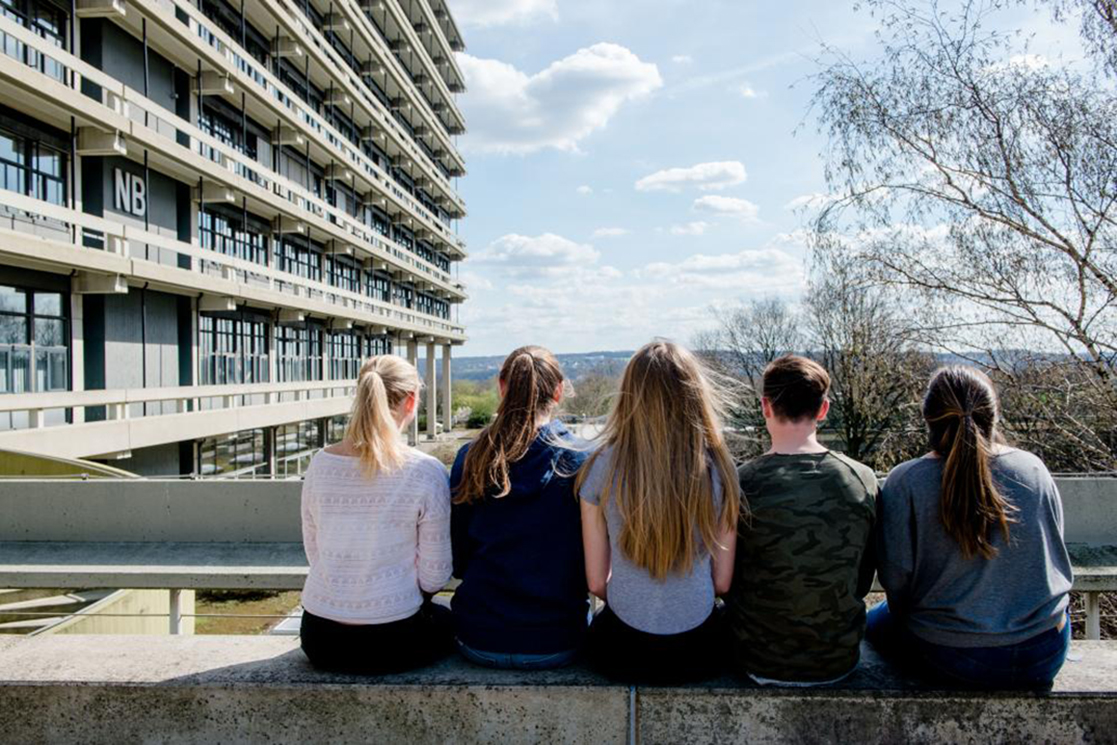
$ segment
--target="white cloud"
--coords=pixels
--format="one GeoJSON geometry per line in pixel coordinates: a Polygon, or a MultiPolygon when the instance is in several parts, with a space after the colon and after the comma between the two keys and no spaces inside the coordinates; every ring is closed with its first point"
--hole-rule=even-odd
{"type": "Polygon", "coordinates": [[[619,237],[627,235],[632,231],[624,228],[614,227],[609,227],[607,228],[599,228],[593,232],[593,237],[597,238],[608,237],[619,237]]]}
{"type": "Polygon", "coordinates": [[[671,58],[672,62],[679,65],[688,65],[693,63],[694,59],[689,55],[676,55],[671,58]]]}
{"type": "Polygon", "coordinates": [[[743,293],[761,288],[768,292],[799,292],[805,284],[805,269],[802,261],[787,250],[795,242],[785,235],[786,241],[777,238],[763,248],[747,250],[731,254],[695,254],[677,263],[658,262],[647,265],[640,273],[643,277],[655,280],[665,280],[677,285],[714,290],[737,289],[743,293]]]}
{"type": "Polygon", "coordinates": [[[741,96],[746,99],[752,99],[765,98],[768,92],[756,90],[750,83],[744,83],[738,87],[738,91],[741,96]]]}
{"type": "Polygon", "coordinates": [[[527,22],[542,19],[556,20],[558,16],[557,0],[451,0],[452,11],[456,20],[466,26],[484,27],[527,22]]]}
{"type": "Polygon", "coordinates": [[[470,127],[464,145],[466,149],[483,152],[526,154],[548,148],[576,152],[580,141],[606,125],[625,103],[645,97],[663,85],[656,64],[643,62],[626,47],[609,43],[598,43],[557,61],[535,75],[529,75],[504,62],[459,54],[459,62],[465,76],[468,92],[461,101],[470,127]]]}
{"type": "Polygon", "coordinates": [[[717,195],[708,195],[697,199],[693,206],[696,211],[708,212],[720,215],[735,217],[747,222],[758,222],[759,207],[748,200],[717,195]]]}
{"type": "Polygon", "coordinates": [[[472,259],[471,264],[498,266],[507,276],[518,277],[544,276],[551,277],[563,275],[594,264],[600,259],[600,253],[589,244],[580,244],[558,235],[549,233],[533,237],[516,234],[508,234],[496,240],[472,259]]]}
{"type": "Polygon", "coordinates": [[[670,228],[670,234],[678,236],[698,236],[702,235],[711,227],[710,223],[703,221],[695,221],[680,225],[675,225],[670,228]]]}
{"type": "Polygon", "coordinates": [[[580,195],[590,195],[594,192],[591,186],[586,185],[582,185],[576,188],[576,192],[580,195]]]}
{"type": "Polygon", "coordinates": [[[748,179],[744,165],[737,161],[725,161],[698,164],[690,167],[665,169],[652,174],[638,180],[635,185],[636,190],[644,192],[659,191],[679,192],[688,187],[695,187],[702,191],[720,190],[743,183],[748,179]]]}

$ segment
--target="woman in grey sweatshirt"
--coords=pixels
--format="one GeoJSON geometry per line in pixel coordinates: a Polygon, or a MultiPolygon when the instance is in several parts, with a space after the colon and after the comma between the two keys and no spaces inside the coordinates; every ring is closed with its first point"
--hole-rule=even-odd
{"type": "Polygon", "coordinates": [[[888,477],[881,495],[877,542],[880,580],[888,600],[869,612],[867,637],[882,653],[939,680],[968,687],[1048,689],[1065,660],[1071,634],[1066,614],[1073,575],[1063,539],[1063,512],[1057,488],[1045,465],[1032,454],[1006,446],[997,429],[998,401],[989,377],[970,367],[953,366],[934,373],[922,409],[930,434],[931,453],[898,466],[888,477]]]}

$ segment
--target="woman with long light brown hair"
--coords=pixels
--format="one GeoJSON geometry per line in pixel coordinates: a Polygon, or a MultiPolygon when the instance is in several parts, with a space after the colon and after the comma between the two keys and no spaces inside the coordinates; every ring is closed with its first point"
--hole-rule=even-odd
{"type": "Polygon", "coordinates": [[[587,626],[588,599],[582,556],[579,506],[573,490],[573,478],[584,458],[562,423],[552,418],[564,394],[565,378],[557,361],[547,349],[528,345],[509,354],[499,373],[500,402],[494,420],[459,453],[451,473],[453,496],[452,532],[455,576],[462,579],[451,604],[460,653],[472,662],[491,667],[527,669],[553,668],[569,663],[578,652],[587,626]]]}
{"type": "Polygon", "coordinates": [[[587,579],[590,591],[608,603],[593,621],[588,648],[593,662],[615,677],[662,681],[704,677],[716,671],[730,650],[714,597],[730,588],[741,502],[736,472],[722,432],[723,397],[697,358],[682,346],[658,340],[637,351],[624,370],[618,395],[601,436],[601,447],[589,457],[578,477],[587,579]]]}
{"type": "Polygon", "coordinates": [[[989,688],[1049,688],[1064,661],[1071,636],[1066,611],[1073,577],[1063,537],[1063,515],[1059,493],[1049,471],[1035,455],[1007,446],[998,429],[999,403],[992,383],[986,375],[966,365],[937,370],[929,383],[922,407],[930,438],[930,453],[896,467],[887,478],[881,497],[877,546],[879,578],[887,593],[887,602],[869,611],[867,637],[879,650],[931,676],[958,685],[989,688]]]}
{"type": "Polygon", "coordinates": [[[307,471],[302,490],[302,533],[310,570],[302,594],[303,613],[300,632],[303,650],[316,667],[364,673],[388,673],[424,665],[453,650],[448,623],[436,621],[437,610],[424,599],[442,588],[451,577],[450,499],[447,475],[442,463],[402,443],[401,431],[414,416],[422,383],[414,367],[398,356],[386,355],[367,359],[359,372],[351,417],[343,441],[315,454],[307,471]]]}

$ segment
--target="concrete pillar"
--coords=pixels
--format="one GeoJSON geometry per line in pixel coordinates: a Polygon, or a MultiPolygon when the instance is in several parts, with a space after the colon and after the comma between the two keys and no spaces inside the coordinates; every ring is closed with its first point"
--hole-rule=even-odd
{"type": "MultiPolygon", "coordinates": [[[[418,444],[419,437],[418,418],[416,410],[416,415],[412,420],[409,426],[408,437],[408,441],[410,445],[415,446],[418,444]]],[[[410,364],[417,367],[418,342],[412,338],[407,341],[407,359],[410,364]]]]}
{"type": "Polygon", "coordinates": [[[264,428],[264,439],[265,459],[267,463],[268,475],[274,478],[277,474],[278,465],[277,458],[276,427],[273,426],[264,428]]]}
{"type": "MultiPolygon", "coordinates": [[[[85,391],[84,378],[84,347],[83,296],[71,292],[70,297],[71,338],[70,343],[70,365],[71,391],[85,391]]],[[[84,408],[73,408],[71,421],[76,424],[84,422],[84,408]]],[[[77,280],[71,279],[71,287],[77,280]]]]}
{"type": "Polygon", "coordinates": [[[428,437],[433,440],[437,435],[437,409],[438,391],[436,375],[436,346],[433,339],[426,344],[426,378],[427,394],[426,401],[427,429],[428,437]]]}
{"type": "Polygon", "coordinates": [[[453,427],[452,379],[451,375],[452,365],[452,347],[449,343],[442,346],[442,378],[441,382],[442,388],[443,423],[444,432],[450,432],[453,427]]]}

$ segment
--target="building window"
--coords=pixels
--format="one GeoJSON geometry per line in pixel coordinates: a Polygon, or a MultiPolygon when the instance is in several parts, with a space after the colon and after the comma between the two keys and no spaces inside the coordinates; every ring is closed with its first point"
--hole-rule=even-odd
{"type": "Polygon", "coordinates": [[[392,284],[390,278],[375,272],[365,272],[366,287],[365,294],[369,297],[382,302],[391,303],[392,284]]]}
{"type": "Polygon", "coordinates": [[[269,376],[268,324],[257,316],[243,313],[238,315],[211,316],[203,314],[199,316],[199,351],[201,370],[200,378],[203,385],[244,384],[268,382],[269,376]]]}
{"type": "MultiPolygon", "coordinates": [[[[67,14],[56,5],[45,0],[0,0],[0,13],[23,26],[60,49],[66,49],[67,14]]],[[[40,71],[57,80],[63,80],[65,68],[58,62],[47,58],[9,35],[0,33],[4,54],[40,71]]]]}
{"type": "Polygon", "coordinates": [[[294,477],[304,473],[314,453],[324,445],[323,438],[325,434],[318,420],[308,420],[295,424],[276,426],[276,445],[277,477],[294,477]]]}
{"type": "Polygon", "coordinates": [[[416,296],[416,308],[419,312],[445,319],[449,319],[449,304],[445,301],[419,292],[416,296]]]}
{"type": "Polygon", "coordinates": [[[355,380],[358,376],[362,360],[362,347],[361,338],[357,333],[350,331],[330,332],[330,362],[331,380],[355,380]]]}
{"type": "Polygon", "coordinates": [[[413,290],[400,284],[395,284],[392,289],[393,293],[393,303],[409,309],[413,307],[415,294],[413,290]]]}
{"type": "Polygon", "coordinates": [[[328,281],[331,286],[361,294],[361,269],[355,260],[349,257],[341,256],[328,256],[327,261],[328,281]]]}
{"type": "Polygon", "coordinates": [[[327,423],[326,442],[327,445],[341,442],[344,438],[348,426],[349,418],[347,414],[330,418],[327,423]]]}
{"type": "Polygon", "coordinates": [[[389,337],[383,336],[365,337],[365,344],[364,357],[373,357],[392,353],[392,346],[389,337]]]}
{"type": "Polygon", "coordinates": [[[9,129],[0,128],[0,188],[64,207],[67,203],[66,172],[66,154],[60,150],[32,138],[22,136],[9,129]]]}
{"type": "Polygon", "coordinates": [[[308,246],[306,242],[297,239],[293,240],[286,238],[276,244],[275,267],[283,271],[314,281],[321,281],[322,276],[321,255],[320,249],[315,248],[312,244],[308,246]]]}
{"type": "Polygon", "coordinates": [[[202,247],[216,252],[262,265],[266,264],[268,248],[268,227],[265,222],[247,213],[231,210],[227,208],[210,206],[199,212],[199,237],[202,247]]]}
{"type": "Polygon", "coordinates": [[[264,475],[268,473],[268,461],[264,429],[251,429],[200,440],[198,447],[196,473],[203,476],[221,476],[230,477],[264,475]]]}
{"type": "Polygon", "coordinates": [[[67,297],[60,293],[34,291],[0,284],[0,393],[14,393],[64,391],[70,389],[69,364],[69,322],[67,316],[67,297]]]}
{"type": "Polygon", "coordinates": [[[226,0],[201,0],[198,4],[203,14],[217,25],[234,40],[241,44],[244,49],[261,64],[267,67],[270,56],[267,38],[252,25],[245,20],[243,13],[234,9],[226,0]]]}
{"type": "Polygon", "coordinates": [[[281,325],[275,328],[275,346],[277,357],[277,368],[278,382],[322,381],[322,345],[320,328],[310,323],[296,326],[281,325]]]}

